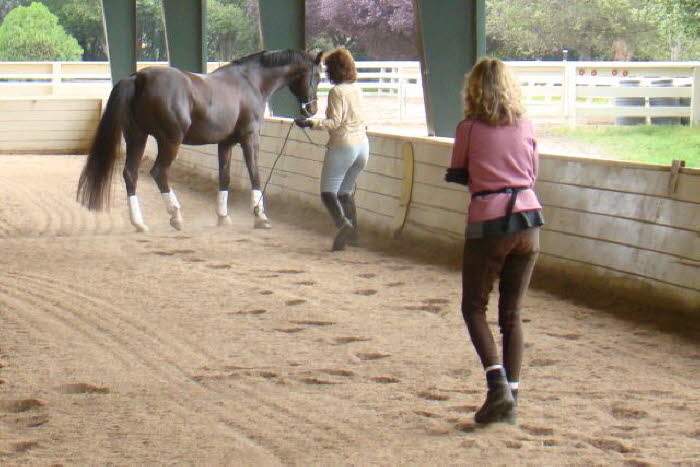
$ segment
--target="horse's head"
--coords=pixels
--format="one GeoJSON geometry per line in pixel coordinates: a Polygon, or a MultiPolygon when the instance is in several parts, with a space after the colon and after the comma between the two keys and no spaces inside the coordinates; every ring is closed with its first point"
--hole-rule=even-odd
{"type": "Polygon", "coordinates": [[[323,52],[319,52],[315,58],[310,56],[307,64],[300,66],[299,72],[289,84],[289,88],[299,102],[301,113],[306,117],[310,117],[316,114],[317,110],[317,88],[321,79],[321,75],[319,69],[323,52]]]}

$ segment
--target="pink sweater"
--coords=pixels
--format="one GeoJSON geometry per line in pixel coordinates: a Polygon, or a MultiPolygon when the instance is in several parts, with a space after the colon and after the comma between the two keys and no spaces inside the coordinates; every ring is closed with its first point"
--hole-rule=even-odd
{"type": "MultiPolygon", "coordinates": [[[[513,213],[542,209],[535,193],[532,189],[537,175],[538,167],[538,152],[532,124],[527,118],[520,118],[519,122],[512,126],[490,126],[483,123],[465,120],[459,123],[456,132],[450,168],[468,168],[469,178],[469,189],[472,194],[484,191],[494,191],[506,188],[527,187],[531,188],[518,193],[513,213]]],[[[494,219],[505,216],[510,195],[505,193],[472,197],[467,218],[469,223],[494,219]]]]}

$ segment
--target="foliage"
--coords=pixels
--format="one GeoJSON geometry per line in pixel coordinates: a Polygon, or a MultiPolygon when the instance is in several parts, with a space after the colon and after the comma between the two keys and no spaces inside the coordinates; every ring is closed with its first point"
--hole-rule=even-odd
{"type": "Polygon", "coordinates": [[[685,60],[697,60],[700,56],[700,2],[694,2],[694,7],[689,0],[663,0],[655,2],[649,2],[640,10],[641,14],[646,16],[649,22],[656,25],[657,40],[645,45],[650,49],[650,56],[674,61],[685,60]]]}
{"type": "Polygon", "coordinates": [[[48,10],[46,6],[38,2],[33,2],[29,7],[18,6],[7,14],[0,26],[0,60],[23,61],[39,60],[44,61],[61,61],[80,60],[83,51],[76,39],[69,35],[58,23],[58,18],[48,10]]]}
{"type": "Polygon", "coordinates": [[[251,53],[259,49],[259,44],[257,30],[251,19],[251,12],[253,2],[247,2],[239,0],[209,0],[207,4],[207,46],[209,60],[218,61],[228,61],[251,53]]]}
{"type": "MultiPolygon", "coordinates": [[[[487,0],[487,52],[502,59],[521,60],[562,60],[562,50],[568,49],[570,59],[614,60],[700,60],[700,0],[487,0]]],[[[307,43],[309,48],[330,49],[337,46],[345,46],[359,59],[417,59],[413,5],[413,0],[307,0],[307,43]]],[[[207,44],[209,60],[229,60],[259,49],[258,0],[208,0],[207,44]]],[[[100,0],[41,0],[58,19],[58,23],[77,40],[84,51],[83,60],[107,60],[100,0]]],[[[167,53],[161,0],[137,0],[137,55],[139,60],[167,60],[167,53]]],[[[0,20],[17,6],[29,6],[33,0],[0,0],[0,20]]]]}
{"type": "Polygon", "coordinates": [[[694,0],[663,0],[659,1],[639,0],[487,0],[487,16],[488,46],[490,53],[504,59],[561,59],[563,50],[568,49],[570,58],[585,60],[675,60],[692,58],[697,48],[697,26],[693,19],[698,17],[698,6],[694,7],[695,13],[688,9],[694,0]],[[683,21],[687,22],[684,27],[678,27],[683,21]]]}
{"type": "Polygon", "coordinates": [[[413,4],[411,0],[307,0],[307,29],[312,41],[327,40],[335,46],[345,46],[358,58],[383,59],[417,59],[415,36],[413,4]]]}
{"type": "Polygon", "coordinates": [[[77,39],[84,51],[83,60],[90,61],[102,61],[107,60],[106,46],[100,0],[41,0],[58,18],[60,23],[67,32],[77,39]]]}
{"type": "Polygon", "coordinates": [[[700,167],[700,153],[697,149],[700,145],[700,133],[693,127],[641,125],[628,127],[612,126],[586,127],[578,127],[574,128],[562,127],[549,130],[553,134],[566,137],[571,140],[579,141],[598,148],[600,153],[613,154],[615,159],[669,165],[675,159],[685,160],[688,167],[700,167]]]}
{"type": "Polygon", "coordinates": [[[161,0],[137,0],[136,5],[136,20],[137,60],[144,61],[168,61],[167,49],[162,7],[161,0]]]}

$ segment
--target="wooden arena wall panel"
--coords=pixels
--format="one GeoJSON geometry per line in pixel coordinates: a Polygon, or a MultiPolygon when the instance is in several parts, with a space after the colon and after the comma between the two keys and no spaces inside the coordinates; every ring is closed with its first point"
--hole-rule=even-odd
{"type": "Polygon", "coordinates": [[[0,99],[0,153],[23,154],[83,154],[87,152],[100,118],[102,107],[102,99],[49,98],[33,99],[23,98],[5,99],[0,99]]]}
{"type": "MultiPolygon", "coordinates": [[[[700,170],[683,168],[674,174],[670,167],[594,159],[544,155],[540,159],[540,173],[536,189],[544,208],[546,223],[542,230],[538,272],[564,278],[569,287],[583,287],[612,292],[647,301],[656,300],[666,308],[673,307],[699,312],[700,303],[700,170]]],[[[413,148],[413,170],[411,200],[400,235],[425,242],[454,245],[456,251],[463,240],[469,199],[467,188],[442,181],[452,152],[452,139],[399,136],[370,132],[370,161],[358,181],[356,197],[361,224],[387,235],[394,235],[404,179],[403,146],[409,142],[413,148]]],[[[302,131],[284,119],[267,119],[261,134],[260,173],[264,184],[276,162],[267,190],[269,196],[283,196],[286,201],[309,205],[323,212],[319,194],[319,182],[327,135],[318,131],[302,131]]],[[[214,180],[218,180],[218,163],[215,145],[183,148],[177,162],[197,170],[214,180]]],[[[231,172],[233,188],[250,189],[248,174],[239,148],[234,150],[231,172]]],[[[155,148],[150,143],[148,153],[155,154],[155,148]]]]}

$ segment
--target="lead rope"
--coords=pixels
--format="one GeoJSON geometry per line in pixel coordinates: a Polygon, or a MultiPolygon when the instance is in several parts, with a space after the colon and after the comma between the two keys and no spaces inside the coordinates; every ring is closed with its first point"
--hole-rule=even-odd
{"type": "MultiPolygon", "coordinates": [[[[272,166],[269,173],[266,181],[263,188],[261,198],[256,204],[253,208],[254,210],[258,209],[264,198],[268,184],[274,172],[275,167],[278,161],[283,154],[290,135],[295,123],[292,121],[289,128],[284,140],[283,145],[272,166]]],[[[306,128],[301,128],[303,132],[310,144],[320,147],[324,147],[324,145],[313,142],[310,137],[306,131],[306,128]]]]}

